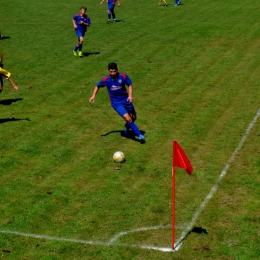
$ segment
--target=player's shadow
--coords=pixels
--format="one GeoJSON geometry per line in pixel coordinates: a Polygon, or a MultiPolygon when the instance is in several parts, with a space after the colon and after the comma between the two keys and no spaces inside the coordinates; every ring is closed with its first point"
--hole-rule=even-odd
{"type": "Polygon", "coordinates": [[[116,20],[116,23],[125,22],[124,20],[116,20]]]}
{"type": "Polygon", "coordinates": [[[10,99],[4,100],[0,100],[0,104],[3,105],[11,105],[11,104],[16,102],[19,101],[24,100],[21,98],[18,98],[14,99],[10,99]]]}
{"type": "Polygon", "coordinates": [[[10,39],[12,37],[8,36],[2,36],[0,39],[1,40],[10,39]]]}
{"type": "Polygon", "coordinates": [[[98,55],[101,53],[99,52],[83,52],[83,56],[81,57],[86,57],[92,55],[98,55]]]}
{"type": "Polygon", "coordinates": [[[8,122],[17,121],[23,120],[32,121],[28,118],[17,118],[11,117],[13,118],[8,118],[0,119],[0,124],[8,122]]]}
{"type": "MultiPolygon", "coordinates": [[[[104,137],[110,134],[116,133],[120,133],[121,136],[134,141],[139,142],[139,141],[135,135],[133,131],[130,130],[128,136],[125,136],[124,131],[122,130],[113,130],[115,131],[111,131],[107,133],[100,135],[103,137],[104,137]]],[[[145,131],[140,130],[141,134],[144,135],[145,133],[145,131]]]]}

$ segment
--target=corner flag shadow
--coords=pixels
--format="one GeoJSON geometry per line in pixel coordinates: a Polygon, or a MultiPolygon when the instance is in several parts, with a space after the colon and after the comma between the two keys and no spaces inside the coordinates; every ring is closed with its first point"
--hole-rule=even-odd
{"type": "Polygon", "coordinates": [[[0,104],[3,105],[11,105],[11,104],[16,102],[19,101],[24,100],[22,98],[19,98],[15,99],[10,99],[4,100],[0,100],[0,104]]]}
{"type": "Polygon", "coordinates": [[[208,234],[207,230],[201,227],[194,227],[189,233],[189,234],[193,232],[199,234],[203,234],[201,233],[208,234]]]}
{"type": "Polygon", "coordinates": [[[0,124],[12,121],[18,121],[23,120],[32,121],[28,118],[15,118],[14,117],[10,118],[0,119],[0,124]]]}
{"type": "MultiPolygon", "coordinates": [[[[116,131],[111,131],[105,134],[100,135],[103,137],[104,137],[110,134],[115,133],[120,133],[121,136],[134,141],[139,142],[139,141],[136,137],[133,131],[129,131],[129,135],[127,136],[124,135],[124,131],[122,130],[114,130],[116,131]]],[[[145,131],[140,130],[141,134],[144,135],[145,133],[145,131]]]]}
{"type": "Polygon", "coordinates": [[[81,57],[84,57],[92,55],[98,55],[101,53],[99,52],[83,52],[83,56],[81,57]]]}

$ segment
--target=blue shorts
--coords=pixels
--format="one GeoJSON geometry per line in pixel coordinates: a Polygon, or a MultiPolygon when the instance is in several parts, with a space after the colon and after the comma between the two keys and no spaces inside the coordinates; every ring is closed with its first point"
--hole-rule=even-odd
{"type": "Polygon", "coordinates": [[[86,32],[82,32],[78,30],[75,31],[75,32],[78,37],[78,38],[83,37],[84,37],[85,33],[86,32]]]}
{"type": "Polygon", "coordinates": [[[113,13],[114,9],[115,6],[113,4],[109,4],[108,6],[108,10],[112,13],[113,13]]]}
{"type": "Polygon", "coordinates": [[[114,105],[113,107],[118,114],[122,117],[127,113],[129,114],[133,114],[135,115],[136,113],[134,107],[132,103],[123,103],[125,104],[114,105]]]}

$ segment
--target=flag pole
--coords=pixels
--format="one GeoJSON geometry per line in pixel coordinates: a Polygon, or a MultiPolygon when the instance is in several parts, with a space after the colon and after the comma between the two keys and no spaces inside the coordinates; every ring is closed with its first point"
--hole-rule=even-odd
{"type": "Polygon", "coordinates": [[[174,156],[175,156],[174,153],[174,142],[176,141],[173,141],[173,149],[172,154],[173,152],[172,159],[172,249],[174,249],[175,232],[175,173],[174,156]]]}

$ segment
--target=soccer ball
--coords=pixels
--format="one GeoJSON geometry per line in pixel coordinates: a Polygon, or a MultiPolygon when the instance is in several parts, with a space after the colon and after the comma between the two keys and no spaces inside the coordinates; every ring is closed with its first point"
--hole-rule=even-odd
{"type": "Polygon", "coordinates": [[[125,157],[123,153],[124,152],[118,151],[114,153],[113,158],[114,162],[121,163],[125,161],[125,157]]]}

